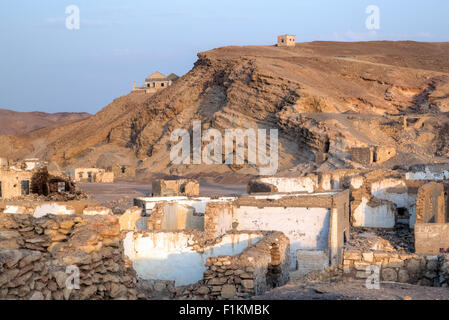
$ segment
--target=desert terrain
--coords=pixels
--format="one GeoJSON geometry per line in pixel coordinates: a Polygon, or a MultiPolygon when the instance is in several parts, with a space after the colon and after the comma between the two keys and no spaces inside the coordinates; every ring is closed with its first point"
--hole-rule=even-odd
{"type": "Polygon", "coordinates": [[[173,142],[169,141],[170,133],[177,128],[192,130],[192,119],[201,120],[203,130],[215,128],[223,132],[225,128],[275,128],[279,130],[279,175],[295,175],[314,170],[328,170],[354,167],[348,156],[348,148],[371,145],[389,145],[397,149],[397,156],[379,167],[390,167],[427,162],[446,162],[448,153],[449,69],[449,43],[433,43],[376,41],[372,42],[321,42],[299,43],[294,47],[259,46],[223,47],[200,53],[193,69],[169,87],[151,96],[134,92],[116,99],[96,114],[85,119],[10,136],[0,136],[0,156],[14,159],[32,156],[56,163],[62,167],[109,167],[114,164],[134,166],[137,170],[137,179],[147,180],[155,174],[201,178],[205,177],[226,183],[233,181],[244,183],[252,176],[257,175],[257,169],[252,165],[186,165],[172,166],[168,154],[173,142]],[[327,161],[321,165],[313,160],[321,152],[328,153],[327,161]],[[407,130],[403,130],[403,115],[409,115],[407,130]]]}

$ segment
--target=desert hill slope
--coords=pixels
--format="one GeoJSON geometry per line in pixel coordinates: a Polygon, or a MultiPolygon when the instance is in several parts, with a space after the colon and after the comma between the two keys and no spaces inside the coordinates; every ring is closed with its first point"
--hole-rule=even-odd
{"type": "Polygon", "coordinates": [[[61,124],[67,122],[85,119],[91,115],[87,113],[79,113],[63,112],[55,113],[33,112],[20,112],[4,109],[0,109],[0,135],[17,135],[54,125],[61,124]]]}
{"type": "Polygon", "coordinates": [[[201,120],[202,129],[215,128],[222,132],[229,128],[279,128],[279,174],[295,174],[313,169],[343,168],[353,165],[347,157],[351,146],[390,145],[398,149],[398,157],[383,165],[408,164],[446,160],[449,152],[446,142],[449,138],[447,113],[449,109],[449,43],[389,42],[388,41],[351,43],[331,42],[298,43],[295,48],[280,48],[271,46],[224,47],[200,53],[193,69],[169,87],[153,95],[134,93],[116,99],[97,114],[84,120],[34,131],[20,136],[0,138],[1,156],[18,157],[33,155],[57,162],[63,166],[110,166],[114,164],[136,165],[141,178],[156,173],[197,176],[247,176],[257,174],[255,166],[207,165],[171,165],[169,157],[171,131],[180,128],[191,130],[193,120],[201,120]],[[323,164],[315,164],[315,156],[323,152],[328,153],[328,160],[323,164]],[[398,115],[414,115],[408,128],[404,130],[402,119],[398,115]]]}

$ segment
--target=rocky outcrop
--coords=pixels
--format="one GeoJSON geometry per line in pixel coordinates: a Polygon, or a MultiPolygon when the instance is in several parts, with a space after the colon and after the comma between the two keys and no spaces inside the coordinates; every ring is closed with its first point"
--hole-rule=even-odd
{"type": "Polygon", "coordinates": [[[142,177],[155,173],[183,176],[248,176],[257,174],[257,168],[248,164],[236,166],[220,164],[199,168],[194,165],[170,166],[169,151],[174,142],[168,138],[175,129],[184,128],[191,132],[193,120],[201,120],[203,131],[213,127],[221,132],[230,128],[271,128],[279,130],[279,172],[288,172],[291,168],[306,171],[315,166],[350,168],[349,151],[351,147],[390,146],[397,151],[397,155],[379,166],[391,167],[401,162],[414,163],[434,160],[435,155],[445,155],[444,142],[448,119],[444,113],[449,110],[447,94],[449,64],[441,62],[449,55],[449,47],[443,44],[400,42],[339,43],[325,42],[302,43],[288,50],[271,46],[225,47],[200,53],[193,69],[169,87],[153,95],[132,93],[116,99],[97,114],[84,120],[57,127],[34,131],[17,139],[0,138],[1,156],[24,156],[29,153],[65,166],[84,166],[105,159],[116,159],[107,163],[112,167],[116,162],[135,167],[137,176],[142,177]],[[405,122],[402,114],[412,114],[405,122]],[[326,153],[325,161],[315,161],[326,153]],[[17,148],[11,148],[10,143],[17,144],[17,148]]]}

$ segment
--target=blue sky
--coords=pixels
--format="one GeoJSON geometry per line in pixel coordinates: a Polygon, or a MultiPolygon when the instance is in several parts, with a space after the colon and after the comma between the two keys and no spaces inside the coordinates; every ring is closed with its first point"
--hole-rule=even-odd
{"type": "Polygon", "coordinates": [[[385,40],[449,41],[449,0],[430,0],[424,1],[376,0],[316,0],[312,1],[286,0],[269,1],[235,0],[220,1],[206,0],[175,1],[133,0],[0,0],[0,107],[20,111],[34,111],[55,112],[66,111],[95,113],[116,98],[131,91],[133,79],[139,86],[146,76],[157,70],[166,74],[173,72],[182,75],[191,69],[199,52],[226,45],[269,45],[274,43],[277,35],[287,33],[296,34],[298,42],[318,40],[350,41],[385,40]],[[66,28],[66,7],[72,4],[78,6],[80,13],[80,30],[70,30],[66,28]],[[368,5],[377,5],[380,10],[380,30],[367,30],[365,23],[368,16],[365,10],[368,5]]]}

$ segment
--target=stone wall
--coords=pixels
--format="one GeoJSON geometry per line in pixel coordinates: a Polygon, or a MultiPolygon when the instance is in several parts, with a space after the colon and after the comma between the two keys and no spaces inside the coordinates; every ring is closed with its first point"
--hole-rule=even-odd
{"type": "Polygon", "coordinates": [[[52,214],[56,215],[79,214],[81,215],[86,208],[91,207],[97,207],[98,203],[83,201],[39,201],[17,200],[0,201],[0,212],[6,213],[17,214],[28,214],[33,216],[37,218],[47,215],[52,214]]]}
{"type": "Polygon", "coordinates": [[[432,254],[439,253],[442,248],[446,253],[449,249],[449,223],[417,223],[414,228],[415,240],[415,250],[417,253],[428,254],[432,254]]]}
{"type": "Polygon", "coordinates": [[[345,278],[366,279],[374,272],[368,268],[371,266],[380,266],[380,281],[389,281],[430,286],[440,286],[444,284],[447,286],[447,271],[442,271],[442,267],[447,268],[447,255],[437,256],[424,256],[416,254],[381,251],[361,251],[353,250],[344,252],[344,261],[343,274],[345,278]],[[439,276],[444,274],[444,277],[439,276]]]}
{"type": "Polygon", "coordinates": [[[204,271],[206,270],[206,259],[210,257],[225,255],[235,255],[239,254],[248,247],[253,245],[264,237],[265,232],[246,232],[227,234],[212,239],[205,237],[203,232],[197,231],[145,231],[140,232],[128,232],[124,240],[125,253],[131,261],[139,279],[148,280],[170,280],[175,282],[176,286],[189,285],[195,283],[201,279],[204,271]]]}
{"type": "Polygon", "coordinates": [[[282,35],[277,37],[277,46],[282,47],[294,47],[296,43],[295,42],[296,37],[293,35],[282,35]]]}
{"type": "Polygon", "coordinates": [[[244,299],[254,295],[259,295],[272,288],[287,283],[289,279],[290,251],[288,238],[280,232],[268,232],[265,237],[252,246],[247,248],[240,254],[232,256],[225,256],[211,257],[207,258],[206,267],[208,268],[204,272],[203,279],[192,285],[184,287],[177,288],[176,298],[181,299],[244,299]]]}
{"type": "Polygon", "coordinates": [[[0,299],[29,299],[64,300],[75,299],[137,299],[135,272],[128,265],[125,260],[118,219],[112,216],[48,216],[40,218],[34,218],[29,215],[7,214],[0,214],[0,299]],[[67,289],[67,284],[77,284],[69,278],[79,272],[79,288],[67,289]]]}
{"type": "Polygon", "coordinates": [[[367,147],[365,148],[351,148],[350,152],[351,154],[351,160],[360,164],[368,166],[372,164],[374,159],[374,155],[373,148],[367,147]]]}
{"type": "Polygon", "coordinates": [[[431,182],[426,184],[419,188],[417,197],[416,206],[416,223],[430,223],[434,222],[439,223],[446,223],[446,203],[444,185],[440,183],[431,182]]]}
{"type": "Polygon", "coordinates": [[[386,146],[388,147],[377,147],[375,151],[375,157],[374,162],[378,163],[382,163],[387,161],[395,156],[396,156],[396,150],[394,147],[390,147],[386,146]]]}
{"type": "Polygon", "coordinates": [[[32,175],[32,171],[26,171],[4,170],[0,170],[0,199],[9,199],[19,197],[23,195],[21,181],[28,181],[28,185],[30,183],[32,175]]]}
{"type": "Polygon", "coordinates": [[[115,178],[134,178],[136,175],[136,168],[135,166],[125,165],[119,165],[117,164],[109,168],[113,173],[115,178]]]}
{"type": "Polygon", "coordinates": [[[153,196],[169,196],[176,195],[195,196],[199,195],[199,184],[196,180],[190,179],[165,180],[160,179],[161,180],[154,180],[152,183],[152,190],[153,196]]]}
{"type": "Polygon", "coordinates": [[[114,172],[108,172],[104,169],[98,168],[76,168],[74,169],[69,169],[66,171],[67,175],[71,177],[74,181],[79,182],[84,182],[105,183],[114,183],[114,172]]]}
{"type": "Polygon", "coordinates": [[[290,272],[290,276],[296,278],[300,278],[311,272],[316,271],[324,271],[329,265],[329,250],[326,249],[322,250],[317,249],[313,250],[302,250],[300,249],[296,251],[296,258],[297,270],[290,272]]]}

